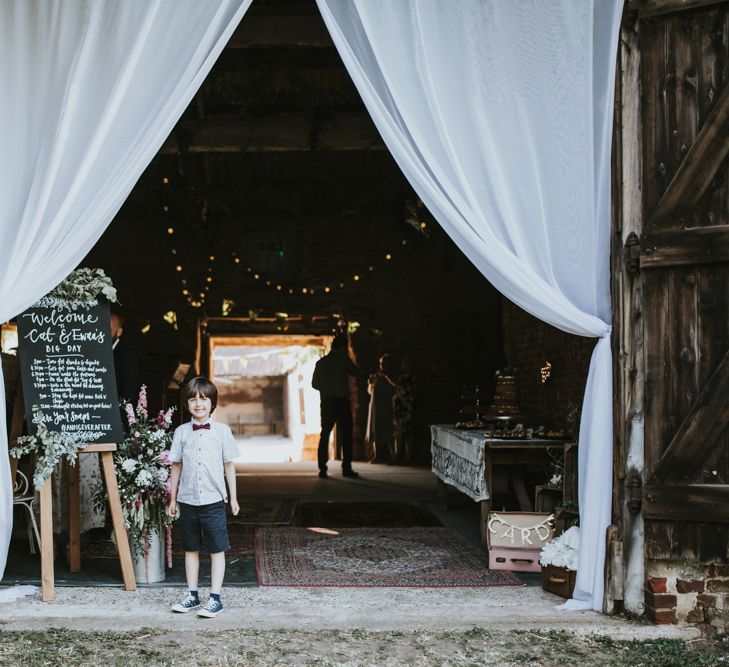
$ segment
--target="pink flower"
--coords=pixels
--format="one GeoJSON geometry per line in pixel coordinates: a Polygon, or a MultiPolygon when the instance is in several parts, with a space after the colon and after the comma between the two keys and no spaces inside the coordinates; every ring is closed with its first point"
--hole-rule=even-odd
{"type": "Polygon", "coordinates": [[[135,506],[138,510],[141,507],[142,503],[141,499],[137,498],[135,502],[135,506]]]}
{"type": "Polygon", "coordinates": [[[145,419],[147,418],[147,411],[148,407],[147,398],[146,385],[142,385],[140,389],[137,406],[137,414],[138,414],[145,419]]]}
{"type": "Polygon", "coordinates": [[[164,465],[170,465],[174,462],[170,459],[170,454],[169,450],[162,450],[159,455],[159,459],[161,460],[164,465]]]}
{"type": "Polygon", "coordinates": [[[133,435],[134,438],[139,438],[141,434],[140,433],[139,431],[135,431],[133,435]]]}
{"type": "Polygon", "coordinates": [[[164,414],[164,423],[167,428],[171,425],[172,421],[172,416],[174,409],[174,408],[170,407],[164,414]]]}
{"type": "Polygon", "coordinates": [[[136,419],[133,408],[132,404],[126,404],[125,408],[126,410],[128,425],[131,426],[136,423],[136,419]]]}

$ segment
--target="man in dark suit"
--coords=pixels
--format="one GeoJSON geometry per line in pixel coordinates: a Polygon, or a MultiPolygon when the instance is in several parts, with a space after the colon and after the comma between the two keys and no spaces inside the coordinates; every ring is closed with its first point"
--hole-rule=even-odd
{"type": "Polygon", "coordinates": [[[321,412],[321,431],[318,452],[319,478],[327,478],[328,446],[331,431],[336,423],[342,447],[342,476],[356,479],[360,475],[352,469],[352,434],[353,426],[349,390],[349,376],[364,377],[365,375],[349,357],[347,337],[338,334],[333,340],[330,352],[316,363],[312,379],[312,387],[320,392],[321,412]]]}
{"type": "Polygon", "coordinates": [[[127,347],[122,339],[124,323],[124,318],[121,314],[112,312],[110,318],[111,334],[118,395],[120,401],[125,400],[132,403],[136,401],[141,387],[139,363],[135,352],[127,347]]]}

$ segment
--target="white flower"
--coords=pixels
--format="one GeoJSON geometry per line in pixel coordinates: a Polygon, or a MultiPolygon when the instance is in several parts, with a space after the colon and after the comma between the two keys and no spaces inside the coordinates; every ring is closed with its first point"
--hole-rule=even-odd
{"type": "Polygon", "coordinates": [[[545,565],[551,565],[559,567],[564,567],[571,570],[576,570],[579,551],[579,528],[574,526],[561,535],[546,544],[543,548],[540,555],[540,564],[545,565]]]}
{"type": "Polygon", "coordinates": [[[169,474],[169,472],[167,468],[160,468],[158,472],[158,476],[160,481],[163,482],[167,481],[169,474]]]}
{"type": "Polygon", "coordinates": [[[553,477],[549,480],[549,484],[552,486],[558,486],[560,485],[562,480],[562,476],[558,474],[556,474],[552,476],[553,477]]]}
{"type": "Polygon", "coordinates": [[[121,466],[124,471],[129,474],[133,472],[137,465],[138,461],[134,459],[129,458],[122,462],[121,466]]]}
{"type": "Polygon", "coordinates": [[[136,482],[140,487],[144,487],[148,486],[152,482],[153,478],[149,471],[144,469],[139,472],[136,478],[136,482]]]}

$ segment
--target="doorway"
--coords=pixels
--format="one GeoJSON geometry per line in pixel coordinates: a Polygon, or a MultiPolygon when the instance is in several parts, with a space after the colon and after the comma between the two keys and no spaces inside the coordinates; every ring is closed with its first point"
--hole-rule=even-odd
{"type": "Polygon", "coordinates": [[[279,335],[249,335],[230,337],[210,337],[210,363],[211,375],[218,388],[219,394],[216,418],[230,427],[239,446],[239,463],[293,463],[315,459],[320,427],[319,400],[318,395],[311,385],[314,366],[327,347],[331,336],[279,335]]]}

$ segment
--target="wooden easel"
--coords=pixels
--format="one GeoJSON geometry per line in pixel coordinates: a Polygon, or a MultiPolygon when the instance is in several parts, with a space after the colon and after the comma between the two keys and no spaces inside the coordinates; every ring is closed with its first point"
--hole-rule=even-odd
{"type": "MultiPolygon", "coordinates": [[[[136,583],[126,527],[124,523],[115,469],[113,463],[113,453],[118,449],[115,443],[98,443],[88,445],[79,451],[79,455],[90,454],[99,454],[100,465],[105,478],[116,542],[125,590],[136,591],[136,583]]],[[[52,483],[50,477],[44,484],[40,492],[41,576],[43,601],[51,601],[55,599],[54,586],[54,567],[52,483]]],[[[80,503],[79,470],[78,466],[69,466],[68,482],[69,524],[69,568],[71,572],[77,572],[81,569],[80,546],[80,503]]],[[[11,425],[11,444],[15,444],[15,440],[22,432],[22,426],[25,416],[21,383],[19,378],[11,425]]],[[[11,459],[11,479],[14,483],[17,460],[11,459]]]]}
{"type": "MultiPolygon", "coordinates": [[[[105,478],[114,531],[125,590],[136,591],[136,583],[126,527],[124,523],[115,469],[113,463],[113,453],[118,447],[113,443],[97,443],[88,445],[79,451],[79,455],[98,454],[102,470],[105,478]]],[[[41,569],[42,591],[42,601],[50,601],[54,599],[54,578],[51,479],[45,482],[40,492],[41,569]]],[[[71,572],[77,572],[81,570],[80,547],[80,512],[79,471],[78,466],[69,466],[69,568],[71,572]]]]}

